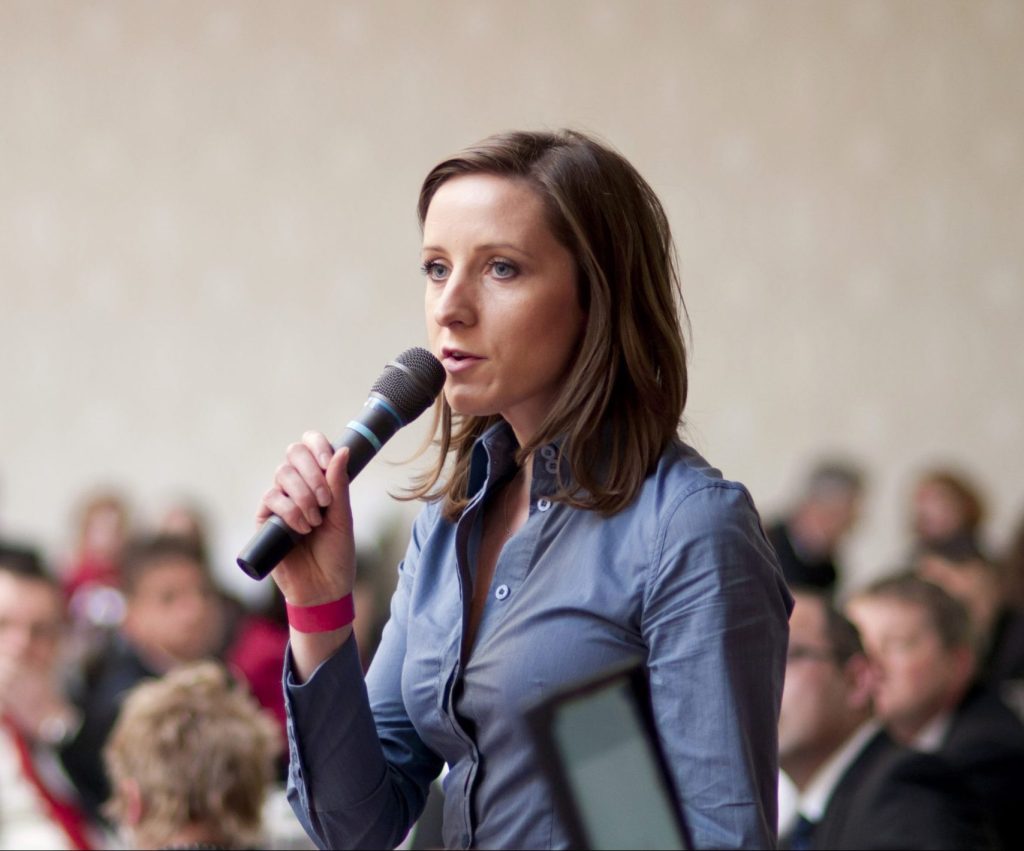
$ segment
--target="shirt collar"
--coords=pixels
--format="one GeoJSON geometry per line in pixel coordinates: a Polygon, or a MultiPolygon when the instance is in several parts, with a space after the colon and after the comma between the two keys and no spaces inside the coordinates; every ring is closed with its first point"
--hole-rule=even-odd
{"type": "Polygon", "coordinates": [[[952,713],[945,712],[938,715],[924,726],[909,744],[916,750],[929,753],[935,753],[941,748],[948,734],[952,721],[952,713]]]}
{"type": "Polygon", "coordinates": [[[875,736],[881,727],[875,720],[868,720],[861,725],[815,774],[810,782],[798,799],[798,811],[811,822],[819,822],[825,813],[833,793],[841,778],[859,755],[869,740],[875,736]]]}
{"type": "MultiPolygon", "coordinates": [[[[516,466],[515,455],[519,447],[511,428],[505,420],[499,420],[487,429],[476,441],[473,447],[470,468],[468,496],[472,499],[482,488],[490,487],[512,474],[516,466]]],[[[560,438],[538,448],[533,457],[531,497],[553,494],[558,488],[558,473],[561,468],[563,481],[570,480],[568,461],[559,454],[565,438],[560,438]]]]}

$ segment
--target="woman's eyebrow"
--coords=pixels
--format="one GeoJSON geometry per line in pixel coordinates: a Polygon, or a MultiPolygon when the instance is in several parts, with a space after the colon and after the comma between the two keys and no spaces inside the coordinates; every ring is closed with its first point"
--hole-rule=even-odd
{"type": "MultiPolygon", "coordinates": [[[[533,255],[528,251],[513,243],[497,242],[479,245],[474,247],[474,251],[490,251],[500,249],[510,249],[533,260],[533,255]]],[[[445,249],[441,246],[425,245],[420,249],[424,252],[439,253],[445,253],[445,249]]]]}

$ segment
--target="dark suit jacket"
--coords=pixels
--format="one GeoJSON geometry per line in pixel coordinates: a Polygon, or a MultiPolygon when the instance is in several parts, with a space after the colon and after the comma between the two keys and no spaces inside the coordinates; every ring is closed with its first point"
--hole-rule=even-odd
{"type": "Polygon", "coordinates": [[[1024,723],[993,693],[976,685],[965,697],[954,714],[949,732],[938,754],[969,782],[989,813],[1003,848],[1017,848],[1024,846],[1024,723]]]}
{"type": "Polygon", "coordinates": [[[787,583],[791,588],[806,587],[816,588],[829,593],[833,592],[838,578],[838,569],[830,557],[819,560],[807,560],[800,555],[794,547],[784,521],[779,521],[766,528],[766,533],[775,551],[787,583]]]}
{"type": "MultiPolygon", "coordinates": [[[[839,781],[821,821],[816,825],[811,842],[814,849],[956,849],[993,848],[993,843],[976,800],[955,773],[941,759],[900,747],[883,731],[870,740],[839,781]]],[[[788,837],[782,836],[782,847],[789,848],[788,837]]]]}
{"type": "Polygon", "coordinates": [[[103,654],[89,665],[75,701],[83,715],[83,723],[75,739],[62,749],[61,758],[68,775],[76,786],[86,809],[92,818],[102,820],[101,806],[110,795],[110,788],[102,756],[102,751],[116,721],[123,699],[130,689],[145,679],[153,678],[158,675],[146,665],[132,647],[120,637],[114,637],[103,654]]]}

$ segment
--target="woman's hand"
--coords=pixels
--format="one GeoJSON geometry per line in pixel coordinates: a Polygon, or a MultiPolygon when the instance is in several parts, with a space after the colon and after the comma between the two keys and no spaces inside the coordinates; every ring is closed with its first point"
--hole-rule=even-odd
{"type": "Polygon", "coordinates": [[[347,469],[349,451],[346,447],[335,453],[327,437],[318,432],[306,432],[300,442],[291,444],[286,451],[286,461],[277,468],[273,486],[262,497],[256,520],[262,524],[274,513],[291,528],[304,536],[271,574],[288,603],[299,606],[312,606],[336,600],[350,593],[355,585],[355,551],[347,469]]]}

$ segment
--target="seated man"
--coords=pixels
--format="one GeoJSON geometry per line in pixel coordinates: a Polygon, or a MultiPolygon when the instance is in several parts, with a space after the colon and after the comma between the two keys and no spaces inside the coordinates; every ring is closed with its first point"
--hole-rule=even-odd
{"type": "Polygon", "coordinates": [[[998,697],[978,684],[975,645],[966,607],[937,586],[911,575],[881,580],[855,596],[848,604],[849,617],[859,626],[866,647],[879,672],[874,691],[876,713],[895,739],[920,751],[936,753],[966,779],[986,807],[1004,848],[1019,847],[1024,841],[1024,725],[998,697]]]}
{"type": "Polygon", "coordinates": [[[64,622],[63,600],[56,581],[46,574],[37,556],[29,551],[1,548],[0,553],[0,848],[88,848],[96,840],[77,805],[77,793],[59,763],[56,747],[76,731],[80,718],[61,692],[59,662],[64,622]]]}
{"type": "Polygon", "coordinates": [[[175,537],[155,537],[131,545],[122,564],[122,584],[126,605],[124,624],[106,651],[87,668],[79,701],[84,720],[79,734],[64,752],[64,761],[91,812],[96,815],[110,792],[100,754],[116,718],[125,693],[143,679],[160,676],[181,664],[210,657],[220,645],[224,629],[222,611],[205,562],[193,543],[175,537]]]}
{"type": "Polygon", "coordinates": [[[976,802],[948,767],[938,759],[900,748],[871,717],[872,671],[855,628],[835,611],[822,593],[797,590],[790,625],[790,640],[779,727],[780,765],[798,789],[798,817],[793,825],[782,825],[781,845],[793,849],[834,848],[977,848],[991,845],[976,802]]]}
{"type": "Polygon", "coordinates": [[[244,687],[234,684],[217,662],[202,662],[177,668],[162,679],[141,684],[129,693],[104,753],[114,793],[107,810],[132,848],[256,848],[261,839],[262,811],[281,738],[271,717],[262,711],[244,687]]]}

